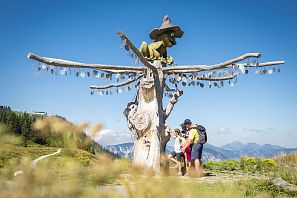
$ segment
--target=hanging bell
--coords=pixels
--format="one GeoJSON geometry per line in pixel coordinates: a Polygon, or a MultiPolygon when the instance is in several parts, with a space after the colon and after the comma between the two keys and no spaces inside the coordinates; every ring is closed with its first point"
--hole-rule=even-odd
{"type": "Polygon", "coordinates": [[[267,72],[269,75],[273,73],[273,70],[271,69],[270,68],[267,72]]]}
{"type": "Polygon", "coordinates": [[[53,76],[54,72],[54,69],[51,69],[51,73],[53,76]]]}
{"type": "Polygon", "coordinates": [[[76,73],[76,77],[78,77],[80,74],[78,70],[76,73]]]}
{"type": "Polygon", "coordinates": [[[42,70],[41,69],[40,65],[39,67],[38,65],[38,71],[42,70]]]}
{"type": "Polygon", "coordinates": [[[278,67],[277,72],[280,73],[281,69],[279,68],[278,67]]]}
{"type": "Polygon", "coordinates": [[[87,76],[90,77],[90,73],[91,72],[87,71],[87,76]]]}
{"type": "Polygon", "coordinates": [[[224,81],[221,81],[220,84],[223,88],[224,85],[224,81]]]}
{"type": "Polygon", "coordinates": [[[185,86],[188,84],[186,82],[182,82],[182,85],[185,86]]]}
{"type": "Polygon", "coordinates": [[[245,73],[246,74],[248,74],[248,70],[246,68],[245,73]]]}
{"type": "Polygon", "coordinates": [[[217,85],[217,82],[214,82],[214,86],[217,87],[218,83],[217,85]]]}

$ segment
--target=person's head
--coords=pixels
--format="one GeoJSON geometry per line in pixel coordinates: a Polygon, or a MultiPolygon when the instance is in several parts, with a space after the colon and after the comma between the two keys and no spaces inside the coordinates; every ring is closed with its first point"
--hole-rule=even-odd
{"type": "Polygon", "coordinates": [[[192,124],[192,121],[189,119],[185,119],[184,123],[183,124],[186,128],[190,128],[192,124]]]}
{"type": "Polygon", "coordinates": [[[176,128],[177,129],[174,129],[173,133],[172,131],[172,136],[175,138],[179,136],[180,136],[180,130],[176,128]]]}

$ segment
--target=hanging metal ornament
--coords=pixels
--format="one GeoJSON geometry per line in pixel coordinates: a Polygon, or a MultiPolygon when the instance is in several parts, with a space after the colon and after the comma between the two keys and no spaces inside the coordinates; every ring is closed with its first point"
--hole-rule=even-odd
{"type": "Polygon", "coordinates": [[[198,87],[200,87],[200,82],[198,80],[196,83],[197,88],[198,87]]]}
{"type": "Polygon", "coordinates": [[[182,77],[182,82],[187,83],[187,77],[185,76],[182,77]]]}
{"type": "Polygon", "coordinates": [[[130,85],[129,85],[127,89],[129,91],[132,89],[130,85]]]}
{"type": "Polygon", "coordinates": [[[78,70],[76,73],[76,77],[78,77],[80,74],[78,70]]]}
{"type": "Polygon", "coordinates": [[[102,72],[100,75],[101,78],[104,78],[105,76],[104,72],[103,74],[102,72]]]}
{"type": "Polygon", "coordinates": [[[121,73],[121,79],[124,80],[125,78],[125,74],[121,73]]]}
{"type": "Polygon", "coordinates": [[[266,74],[267,72],[267,70],[265,68],[262,72],[264,73],[262,74],[266,74]]]}
{"type": "Polygon", "coordinates": [[[214,86],[217,87],[218,83],[216,82],[214,82],[214,86]]]}
{"type": "Polygon", "coordinates": [[[273,72],[276,72],[277,71],[275,67],[273,67],[273,72]]]}
{"type": "Polygon", "coordinates": [[[188,84],[186,82],[182,82],[182,85],[185,86],[188,84]]]}
{"type": "Polygon", "coordinates": [[[273,69],[270,69],[266,72],[270,75],[273,73],[273,69]]]}
{"type": "Polygon", "coordinates": [[[83,70],[80,74],[80,77],[84,78],[86,75],[86,74],[83,70]]]}
{"type": "Polygon", "coordinates": [[[118,83],[118,81],[119,81],[121,76],[120,75],[119,73],[116,73],[115,77],[118,83]]]}
{"type": "Polygon", "coordinates": [[[97,77],[98,73],[98,71],[97,70],[93,70],[92,74],[93,74],[94,77],[97,77]]]}
{"type": "Polygon", "coordinates": [[[40,70],[41,72],[41,66],[39,66],[37,68],[39,73],[40,70]]]}
{"type": "Polygon", "coordinates": [[[244,73],[245,75],[245,67],[243,65],[239,65],[239,69],[243,75],[244,73]]]}
{"type": "Polygon", "coordinates": [[[277,72],[280,73],[281,71],[280,67],[279,69],[278,67],[277,72]]]}
{"type": "Polygon", "coordinates": [[[64,68],[60,70],[60,75],[65,75],[66,71],[64,68]]]}
{"type": "Polygon", "coordinates": [[[260,70],[256,70],[255,73],[255,74],[259,74],[260,72],[260,70]]]}
{"type": "Polygon", "coordinates": [[[253,66],[258,66],[258,58],[253,58],[252,63],[253,66]]]}
{"type": "Polygon", "coordinates": [[[245,71],[245,74],[249,74],[247,73],[249,72],[247,68],[245,71]]]}
{"type": "Polygon", "coordinates": [[[92,88],[91,90],[91,95],[95,94],[94,93],[94,90],[92,88]]]}
{"type": "Polygon", "coordinates": [[[200,83],[200,87],[203,88],[204,88],[204,84],[202,83],[200,83]]]}
{"type": "Polygon", "coordinates": [[[51,73],[53,76],[54,72],[54,69],[51,69],[51,73]]]}
{"type": "Polygon", "coordinates": [[[220,84],[223,88],[224,86],[224,81],[221,81],[220,84]]]}
{"type": "Polygon", "coordinates": [[[212,86],[211,82],[208,82],[209,88],[213,87],[212,86]]]}
{"type": "Polygon", "coordinates": [[[87,71],[87,77],[90,77],[90,73],[91,72],[87,71]]]}
{"type": "Polygon", "coordinates": [[[45,70],[48,68],[47,65],[43,64],[42,63],[41,67],[44,71],[45,70]]]}
{"type": "Polygon", "coordinates": [[[182,79],[182,77],[180,76],[177,77],[177,82],[179,83],[182,79]]]}

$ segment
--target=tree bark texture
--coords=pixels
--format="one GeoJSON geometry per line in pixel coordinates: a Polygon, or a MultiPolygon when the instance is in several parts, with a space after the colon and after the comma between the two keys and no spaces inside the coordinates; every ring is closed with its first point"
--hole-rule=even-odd
{"type": "Polygon", "coordinates": [[[166,115],[162,105],[164,85],[165,87],[161,61],[155,61],[151,64],[157,69],[157,74],[148,68],[139,84],[135,101],[129,103],[124,112],[128,122],[128,126],[132,133],[134,144],[134,151],[133,162],[137,165],[145,166],[145,167],[154,169],[158,173],[160,173],[160,164],[166,164],[165,156],[165,151],[166,143],[170,140],[170,135],[165,133],[165,123],[166,115]]]}

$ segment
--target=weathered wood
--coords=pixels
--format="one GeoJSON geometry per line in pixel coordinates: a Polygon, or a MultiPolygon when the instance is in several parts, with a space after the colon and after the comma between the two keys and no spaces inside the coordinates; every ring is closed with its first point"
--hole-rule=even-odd
{"type": "Polygon", "coordinates": [[[137,56],[142,63],[148,68],[152,70],[154,74],[155,73],[156,74],[157,72],[156,68],[146,60],[142,53],[134,46],[134,44],[121,32],[116,33],[122,38],[120,39],[123,39],[128,45],[137,56]]]}
{"type": "Polygon", "coordinates": [[[169,134],[165,133],[165,122],[164,111],[162,102],[163,100],[164,80],[162,72],[162,65],[160,61],[154,61],[153,64],[158,72],[158,74],[153,73],[149,68],[140,81],[139,88],[137,92],[136,100],[129,103],[127,107],[124,112],[128,122],[128,126],[131,131],[134,143],[134,153],[133,162],[136,164],[145,166],[145,167],[154,169],[158,173],[160,173],[160,157],[165,154],[165,148],[166,144],[170,138],[169,134]]]}
{"type": "Polygon", "coordinates": [[[184,91],[180,90],[177,89],[174,93],[167,106],[165,113],[165,120],[167,119],[172,111],[174,106],[177,102],[179,98],[183,93],[183,92],[184,91]]]}
{"type": "Polygon", "coordinates": [[[248,63],[240,64],[236,63],[239,62],[248,58],[252,58],[252,57],[256,58],[260,58],[261,57],[260,53],[248,53],[246,54],[245,54],[236,58],[226,61],[222,63],[217,64],[208,66],[209,65],[197,65],[181,66],[167,67],[163,69],[164,73],[187,73],[198,72],[209,71],[213,70],[222,69],[230,67],[234,65],[242,65],[248,67],[259,67],[275,65],[284,64],[284,61],[276,61],[263,63],[255,64],[250,63],[249,65],[248,63]]]}
{"type": "Polygon", "coordinates": [[[113,65],[97,64],[88,64],[70,61],[59,59],[53,58],[41,57],[37,55],[30,53],[29,53],[27,57],[28,59],[32,59],[46,64],[48,65],[64,67],[75,68],[84,68],[97,69],[112,70],[116,71],[117,70],[121,71],[125,70],[127,72],[131,71],[136,72],[134,71],[139,71],[143,72],[145,68],[141,67],[131,66],[117,66],[113,65]]]}
{"type": "Polygon", "coordinates": [[[103,89],[115,87],[119,87],[129,84],[138,80],[144,76],[142,75],[138,76],[138,77],[134,79],[130,79],[126,81],[118,83],[113,83],[105,85],[99,86],[91,85],[90,88],[93,89],[103,89]]]}

